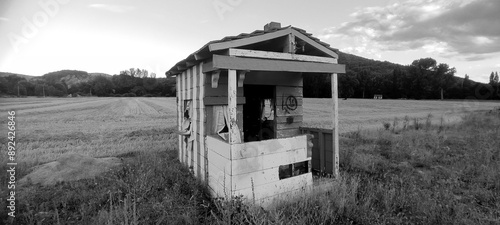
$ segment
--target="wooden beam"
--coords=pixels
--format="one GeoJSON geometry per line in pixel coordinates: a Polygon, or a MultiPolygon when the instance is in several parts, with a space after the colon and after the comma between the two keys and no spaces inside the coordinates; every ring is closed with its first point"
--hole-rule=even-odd
{"type": "Polygon", "coordinates": [[[332,50],[322,45],[315,41],[298,31],[292,29],[292,34],[296,37],[304,41],[321,51],[333,57],[334,58],[338,59],[338,54],[336,53],[332,50]]]}
{"type": "Polygon", "coordinates": [[[211,73],[211,87],[213,88],[217,88],[218,86],[219,79],[220,75],[220,70],[216,70],[211,73]]]}
{"type": "Polygon", "coordinates": [[[230,70],[232,69],[228,70],[228,100],[229,122],[228,126],[229,130],[229,143],[232,144],[236,144],[240,142],[239,138],[239,131],[237,128],[237,75],[236,70],[230,70]]]}
{"type": "Polygon", "coordinates": [[[302,61],[308,62],[329,63],[333,64],[337,63],[337,59],[333,58],[325,57],[313,56],[296,54],[286,53],[273,52],[263,51],[251,50],[239,49],[235,49],[231,48],[229,51],[229,56],[233,56],[246,57],[254,58],[275,59],[283,60],[302,61]]]}
{"type": "Polygon", "coordinates": [[[332,142],[333,150],[333,165],[332,169],[333,175],[337,178],[339,178],[340,173],[339,172],[339,145],[338,116],[338,80],[337,75],[338,74],[335,73],[331,74],[331,81],[332,99],[333,107],[332,112],[332,122],[333,126],[332,135],[333,144],[332,142]]]}
{"type": "Polygon", "coordinates": [[[283,52],[285,53],[289,53],[294,54],[296,51],[295,41],[295,37],[291,32],[286,39],[286,42],[284,46],[283,52]]]}
{"type": "MultiPolygon", "coordinates": [[[[226,97],[204,97],[204,105],[208,106],[209,105],[228,105],[228,98],[226,97]]],[[[237,99],[237,103],[238,105],[242,105],[246,103],[246,98],[244,97],[238,96],[237,99]]]]}
{"type": "Polygon", "coordinates": [[[293,31],[292,30],[289,26],[289,28],[261,35],[250,37],[239,39],[228,41],[216,43],[213,43],[209,45],[209,51],[211,52],[221,50],[238,47],[249,45],[269,40],[281,37],[289,34],[293,31]]]}
{"type": "Polygon", "coordinates": [[[238,84],[237,86],[239,87],[243,87],[244,82],[246,73],[250,71],[246,70],[240,71],[242,70],[238,71],[238,84]]]}
{"type": "Polygon", "coordinates": [[[266,59],[246,58],[226,56],[217,55],[213,55],[212,68],[204,68],[205,72],[211,72],[207,70],[210,69],[214,70],[219,69],[249,70],[264,71],[273,71],[296,72],[324,73],[345,73],[345,65],[340,64],[318,63],[313,62],[291,61],[278,60],[266,59]]]}

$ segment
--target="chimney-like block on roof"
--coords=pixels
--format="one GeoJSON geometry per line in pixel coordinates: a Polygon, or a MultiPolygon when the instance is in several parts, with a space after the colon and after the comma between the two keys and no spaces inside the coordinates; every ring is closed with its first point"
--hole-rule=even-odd
{"type": "Polygon", "coordinates": [[[268,31],[276,29],[280,29],[281,28],[281,24],[277,22],[271,22],[267,24],[264,27],[264,31],[268,31]]]}

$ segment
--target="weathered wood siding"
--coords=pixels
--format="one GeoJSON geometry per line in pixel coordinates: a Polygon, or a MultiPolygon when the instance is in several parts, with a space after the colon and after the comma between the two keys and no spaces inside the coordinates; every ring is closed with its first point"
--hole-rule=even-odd
{"type": "Polygon", "coordinates": [[[315,136],[312,140],[313,144],[312,153],[312,157],[311,161],[312,165],[312,169],[318,172],[324,173],[333,174],[334,156],[333,140],[332,129],[308,128],[302,127],[300,131],[304,134],[312,134],[315,136]]]}
{"type": "Polygon", "coordinates": [[[303,119],[303,94],[302,79],[302,75],[289,74],[290,81],[284,84],[283,83],[276,86],[276,137],[279,138],[293,137],[300,134],[299,126],[301,126],[303,119]],[[287,107],[287,100],[294,99],[296,100],[296,109],[291,109],[287,107]],[[291,123],[287,122],[287,118],[294,119],[291,123]]]}
{"type": "Polygon", "coordinates": [[[282,194],[291,192],[312,185],[312,174],[308,173],[301,175],[280,180],[279,177],[279,166],[311,160],[307,155],[307,137],[304,135],[295,137],[237,144],[231,146],[231,169],[232,195],[235,196],[243,195],[248,199],[260,204],[276,198],[282,194]]]}
{"type": "Polygon", "coordinates": [[[196,177],[202,180],[206,179],[208,169],[206,163],[207,153],[205,147],[205,138],[204,138],[206,131],[205,129],[206,125],[205,110],[204,97],[205,92],[204,90],[205,76],[202,72],[203,62],[190,68],[177,76],[177,97],[178,105],[177,109],[178,117],[178,129],[181,130],[182,120],[183,122],[184,104],[185,100],[191,100],[192,114],[191,123],[193,134],[193,140],[190,150],[184,140],[184,136],[179,135],[179,160],[184,164],[191,168],[196,177]]]}
{"type": "Polygon", "coordinates": [[[216,137],[207,136],[205,142],[207,151],[208,161],[208,181],[209,187],[214,195],[218,197],[229,197],[231,192],[231,167],[232,163],[231,160],[231,156],[230,145],[216,137]]]}

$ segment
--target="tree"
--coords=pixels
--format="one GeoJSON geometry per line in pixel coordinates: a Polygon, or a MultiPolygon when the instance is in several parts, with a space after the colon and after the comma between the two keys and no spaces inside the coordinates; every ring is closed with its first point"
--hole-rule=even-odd
{"type": "Polygon", "coordinates": [[[105,77],[101,76],[96,76],[93,81],[93,85],[92,89],[95,95],[96,94],[98,96],[107,96],[111,93],[112,93],[113,88],[113,84],[110,80],[105,77]]]}
{"type": "Polygon", "coordinates": [[[358,85],[358,82],[356,78],[356,74],[353,71],[349,70],[344,74],[339,74],[338,77],[338,87],[340,96],[346,99],[353,96],[354,92],[354,88],[358,85]]]}
{"type": "Polygon", "coordinates": [[[456,71],[455,68],[451,68],[446,64],[440,63],[435,69],[434,80],[440,90],[440,99],[443,100],[444,98],[444,90],[452,85],[454,80],[454,75],[456,71]]]}
{"type": "Polygon", "coordinates": [[[493,86],[495,83],[494,76],[495,78],[495,73],[493,72],[491,72],[489,79],[489,84],[493,86]]]}
{"type": "Polygon", "coordinates": [[[435,80],[433,76],[435,74],[437,62],[431,58],[421,58],[413,61],[409,68],[408,82],[412,82],[409,86],[410,90],[409,89],[409,94],[412,98],[419,99],[426,98],[430,97],[432,88],[431,85],[433,80],[435,80]]]}
{"type": "Polygon", "coordinates": [[[357,75],[357,81],[358,85],[362,91],[362,98],[365,98],[365,92],[368,86],[372,85],[371,84],[372,79],[370,71],[366,70],[363,70],[359,73],[357,75]]]}

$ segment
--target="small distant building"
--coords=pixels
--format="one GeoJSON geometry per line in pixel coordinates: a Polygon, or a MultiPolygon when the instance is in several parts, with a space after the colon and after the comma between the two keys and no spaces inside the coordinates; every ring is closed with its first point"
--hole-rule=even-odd
{"type": "Polygon", "coordinates": [[[381,94],[375,94],[374,97],[374,99],[383,99],[383,95],[381,94]]]}
{"type": "MultiPolygon", "coordinates": [[[[338,175],[338,164],[337,73],[345,73],[345,66],[337,64],[338,56],[337,51],[304,30],[290,26],[283,27],[278,23],[271,22],[261,30],[228,37],[208,43],[166,72],[166,76],[177,76],[177,117],[179,133],[179,160],[190,168],[196,177],[206,182],[214,195],[221,197],[243,196],[257,204],[266,205],[278,198],[282,198],[302,192],[312,186],[311,159],[315,154],[311,152],[307,132],[302,126],[303,116],[303,74],[331,74],[332,84],[332,118],[334,129],[329,130],[330,138],[321,141],[329,140],[332,149],[328,160],[322,159],[321,165],[325,167],[324,162],[328,162],[331,174],[338,175]]],[[[324,151],[319,156],[326,157],[324,151]]]]}

